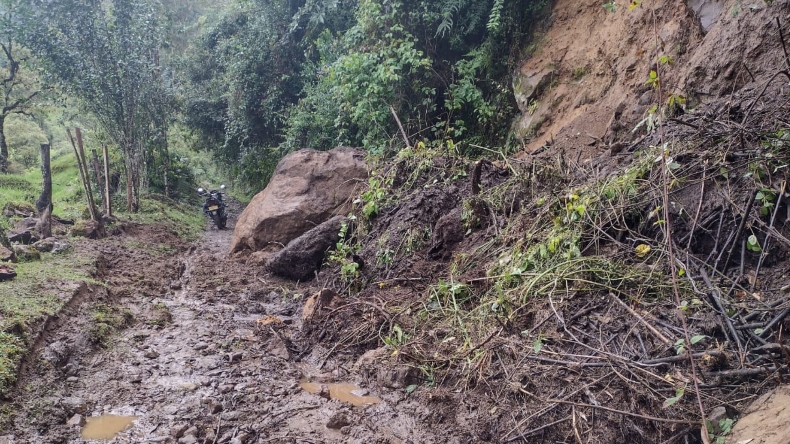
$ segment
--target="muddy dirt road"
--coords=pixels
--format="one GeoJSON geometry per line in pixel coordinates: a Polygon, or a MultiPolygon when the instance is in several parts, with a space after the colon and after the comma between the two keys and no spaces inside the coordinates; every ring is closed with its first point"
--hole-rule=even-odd
{"type": "MultiPolygon", "coordinates": [[[[33,356],[27,361],[10,408],[14,408],[9,429],[0,431],[0,443],[80,443],[98,440],[115,443],[385,443],[476,442],[457,430],[429,431],[447,416],[405,388],[384,389],[354,372],[354,362],[327,359],[328,350],[305,341],[300,329],[304,300],[319,288],[275,280],[259,268],[229,259],[226,253],[235,220],[231,219],[227,230],[219,231],[207,225],[204,237],[193,245],[186,245],[173,234],[156,226],[123,226],[113,237],[79,246],[77,254],[98,254],[98,280],[107,284],[84,287],[71,306],[55,320],[33,356]],[[354,384],[336,386],[329,383],[354,384]]],[[[456,411],[452,415],[474,414],[456,411]]]]}

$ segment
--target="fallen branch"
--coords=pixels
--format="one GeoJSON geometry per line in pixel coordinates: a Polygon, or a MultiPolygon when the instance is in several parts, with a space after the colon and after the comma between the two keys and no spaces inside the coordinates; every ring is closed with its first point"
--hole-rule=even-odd
{"type": "Polygon", "coordinates": [[[635,311],[629,307],[614,294],[610,293],[611,298],[624,308],[633,316],[645,326],[660,340],[667,345],[672,345],[672,341],[667,338],[635,311]]]}

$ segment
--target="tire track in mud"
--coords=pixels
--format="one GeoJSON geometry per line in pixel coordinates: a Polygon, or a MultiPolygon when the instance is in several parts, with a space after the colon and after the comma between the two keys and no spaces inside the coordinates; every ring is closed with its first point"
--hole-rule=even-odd
{"type": "MultiPolygon", "coordinates": [[[[446,432],[435,434],[420,426],[417,418],[433,417],[430,407],[407,399],[403,390],[380,393],[360,392],[381,397],[380,404],[357,407],[306,392],[298,383],[307,378],[320,382],[362,382],[375,392],[372,384],[350,373],[351,362],[326,362],[324,373],[317,368],[326,361],[327,349],[309,344],[300,333],[302,299],[318,288],[275,280],[258,267],[227,258],[227,250],[232,233],[233,224],[223,231],[210,226],[203,237],[186,254],[150,255],[151,245],[145,245],[143,254],[130,254],[116,245],[103,245],[105,255],[113,257],[108,277],[113,307],[133,314],[135,321],[100,348],[91,343],[88,331],[92,314],[88,302],[78,310],[81,317],[65,323],[31,359],[36,363],[23,377],[16,395],[12,430],[0,432],[0,444],[95,442],[81,436],[84,421],[104,415],[135,417],[132,426],[116,434],[109,433],[111,443],[365,443],[448,442],[446,432]],[[46,358],[58,344],[66,344],[65,358],[57,363],[46,358]],[[161,289],[150,295],[150,280],[159,278],[161,289]],[[294,356],[303,356],[302,362],[290,362],[294,356]],[[149,284],[141,285],[144,274],[149,284]]],[[[161,240],[152,227],[131,234],[133,243],[161,240]]]]}

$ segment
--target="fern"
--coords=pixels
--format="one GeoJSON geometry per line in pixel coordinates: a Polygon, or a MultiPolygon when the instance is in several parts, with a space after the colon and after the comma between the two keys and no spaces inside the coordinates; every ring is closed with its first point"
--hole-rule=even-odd
{"type": "Polygon", "coordinates": [[[501,15],[504,4],[504,0],[495,0],[489,16],[489,19],[487,25],[487,30],[493,33],[498,33],[501,31],[502,27],[501,15]]]}

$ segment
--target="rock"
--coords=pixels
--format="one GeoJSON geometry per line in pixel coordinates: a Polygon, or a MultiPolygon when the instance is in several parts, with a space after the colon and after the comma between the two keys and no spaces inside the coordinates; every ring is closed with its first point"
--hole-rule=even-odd
{"type": "Polygon", "coordinates": [[[209,411],[212,414],[216,414],[222,411],[223,407],[221,403],[217,402],[212,402],[214,403],[210,404],[209,411]]]}
{"type": "Polygon", "coordinates": [[[182,288],[182,284],[180,280],[173,280],[170,284],[170,289],[175,290],[179,290],[182,288]]]}
{"type": "Polygon", "coordinates": [[[59,254],[67,251],[71,249],[71,245],[67,242],[60,240],[55,242],[52,250],[51,251],[52,254],[59,254]]]}
{"type": "Polygon", "coordinates": [[[15,436],[13,435],[2,435],[4,436],[0,436],[0,444],[15,444],[15,436]]]}
{"type": "Polygon", "coordinates": [[[400,389],[406,387],[414,381],[414,368],[403,365],[391,367],[382,367],[378,369],[377,376],[377,380],[379,384],[385,387],[395,389],[400,389]]]}
{"type": "Polygon", "coordinates": [[[64,252],[70,249],[71,245],[66,242],[53,237],[48,237],[50,238],[43,239],[33,243],[33,247],[40,252],[50,252],[56,254],[64,252]]]}
{"type": "Polygon", "coordinates": [[[350,425],[350,422],[345,412],[336,412],[331,416],[326,425],[327,428],[338,430],[342,428],[350,425]]]}
{"type": "Polygon", "coordinates": [[[198,351],[203,350],[208,348],[208,344],[204,342],[198,342],[193,348],[198,351]]]}
{"type": "Polygon", "coordinates": [[[14,263],[17,262],[17,257],[14,251],[0,244],[0,262],[10,262],[14,263]]]}
{"type": "Polygon", "coordinates": [[[13,279],[17,276],[16,272],[12,267],[8,265],[0,264],[0,282],[13,279]]]}
{"type": "Polygon", "coordinates": [[[317,292],[307,299],[303,308],[302,317],[302,321],[308,321],[312,319],[319,310],[323,307],[329,306],[338,294],[333,290],[325,288],[318,292],[317,292]]]}
{"type": "Polygon", "coordinates": [[[87,412],[87,405],[86,401],[82,398],[78,397],[68,397],[62,399],[60,403],[63,408],[69,413],[75,413],[83,415],[87,412]]]}
{"type": "Polygon", "coordinates": [[[341,147],[326,152],[304,149],[291,153],[280,161],[267,187],[255,196],[238,219],[231,244],[231,253],[246,250],[258,251],[271,244],[286,244],[315,226],[335,215],[345,214],[350,210],[351,199],[357,192],[359,181],[367,178],[368,174],[364,151],[355,148],[341,147]]]}
{"type": "Polygon", "coordinates": [[[54,249],[56,238],[50,237],[38,241],[33,244],[33,247],[40,252],[50,252],[54,249]]]}
{"type": "Polygon", "coordinates": [[[77,426],[77,427],[81,426],[85,424],[85,421],[83,416],[79,414],[74,414],[67,422],[67,426],[77,426]]]}
{"type": "Polygon", "coordinates": [[[103,226],[99,222],[91,220],[78,220],[73,226],[71,230],[71,235],[77,237],[85,237],[91,239],[97,239],[101,238],[105,235],[103,226]]]}
{"type": "Polygon", "coordinates": [[[464,222],[462,218],[462,212],[460,208],[456,208],[439,219],[434,226],[432,236],[432,245],[428,253],[431,258],[448,258],[452,251],[453,247],[464,239],[465,233],[464,222]]]}
{"type": "Polygon", "coordinates": [[[155,359],[159,357],[159,353],[155,351],[151,350],[144,353],[144,357],[148,358],[149,359],[155,359]]]}
{"type": "Polygon", "coordinates": [[[28,245],[35,242],[39,240],[37,236],[32,230],[19,231],[13,230],[8,232],[8,238],[10,242],[28,245]]]}
{"type": "Polygon", "coordinates": [[[340,238],[339,234],[342,224],[346,223],[348,219],[344,216],[336,216],[324,222],[293,240],[283,249],[272,256],[267,267],[272,273],[285,278],[297,281],[311,280],[323,262],[326,251],[334,247],[340,238]]]}
{"type": "Polygon", "coordinates": [[[22,244],[13,244],[13,249],[19,261],[28,262],[40,260],[41,257],[39,252],[31,246],[22,244]]]}
{"type": "Polygon", "coordinates": [[[178,440],[178,444],[193,444],[198,442],[196,437],[192,435],[186,435],[178,440]]]}
{"type": "Polygon", "coordinates": [[[790,402],[790,386],[782,385],[763,395],[751,404],[740,418],[734,425],[731,432],[727,437],[727,443],[774,444],[786,444],[790,435],[790,410],[788,406],[790,402]]]}
{"type": "Polygon", "coordinates": [[[191,426],[184,432],[184,436],[196,436],[198,433],[198,428],[195,426],[191,426]]]}
{"type": "Polygon", "coordinates": [[[525,73],[519,71],[514,77],[512,86],[517,104],[520,110],[525,114],[529,113],[530,103],[533,100],[538,98],[551,84],[557,76],[555,70],[549,66],[536,72],[525,73]]]}
{"type": "Polygon", "coordinates": [[[186,431],[189,427],[187,424],[181,424],[174,427],[170,430],[170,435],[175,438],[179,438],[183,437],[186,431]]]}

